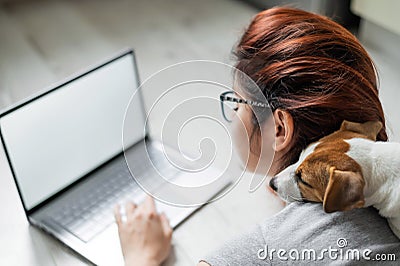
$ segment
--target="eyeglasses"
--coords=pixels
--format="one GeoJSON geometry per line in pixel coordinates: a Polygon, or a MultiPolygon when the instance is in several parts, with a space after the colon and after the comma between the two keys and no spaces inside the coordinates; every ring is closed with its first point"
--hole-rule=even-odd
{"type": "Polygon", "coordinates": [[[248,100],[237,98],[233,96],[236,93],[233,91],[225,91],[227,92],[223,92],[220,96],[220,99],[222,112],[224,119],[228,122],[232,122],[231,118],[238,109],[238,105],[239,103],[246,104],[256,107],[260,107],[264,108],[269,107],[271,106],[267,103],[260,102],[256,101],[248,100]]]}

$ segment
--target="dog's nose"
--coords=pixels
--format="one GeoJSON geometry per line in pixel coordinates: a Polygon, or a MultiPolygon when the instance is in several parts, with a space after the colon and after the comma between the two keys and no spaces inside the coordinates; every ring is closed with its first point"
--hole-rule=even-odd
{"type": "Polygon", "coordinates": [[[275,184],[275,178],[271,178],[270,183],[269,181],[269,186],[275,191],[277,191],[277,188],[275,184]]]}

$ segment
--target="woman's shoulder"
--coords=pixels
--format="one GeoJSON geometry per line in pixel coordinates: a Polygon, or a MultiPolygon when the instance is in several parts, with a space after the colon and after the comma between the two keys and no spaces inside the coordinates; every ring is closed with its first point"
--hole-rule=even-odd
{"type": "Polygon", "coordinates": [[[313,232],[326,234],[331,233],[330,230],[338,230],[343,234],[347,233],[351,234],[355,232],[364,232],[368,229],[372,228],[377,229],[386,236],[390,237],[393,235],[389,227],[386,219],[379,215],[379,213],[374,207],[355,209],[348,211],[340,212],[326,213],[323,209],[322,204],[318,203],[313,203],[293,202],[288,205],[282,210],[272,217],[260,224],[263,234],[270,236],[272,234],[277,231],[283,234],[289,233],[291,234],[300,231],[314,235],[313,232]]]}
{"type": "MultiPolygon", "coordinates": [[[[400,242],[391,231],[385,219],[381,217],[374,208],[357,209],[352,211],[331,213],[329,214],[324,212],[321,204],[293,202],[272,217],[259,224],[251,230],[233,239],[206,257],[205,261],[212,265],[264,265],[271,260],[277,260],[276,256],[278,251],[286,252],[286,257],[289,251],[296,250],[301,254],[302,250],[314,250],[317,257],[324,249],[334,249],[339,250],[344,248],[364,250],[371,249],[371,255],[378,253],[393,253],[400,258],[400,242]],[[265,258],[271,252],[275,252],[275,256],[265,258]]],[[[323,258],[324,262],[330,258],[323,258]]]]}
{"type": "Polygon", "coordinates": [[[262,233],[267,244],[272,248],[281,248],[289,250],[295,248],[301,247],[319,250],[332,248],[340,250],[341,248],[356,249],[364,250],[369,249],[376,253],[381,252],[394,252],[400,258],[400,241],[392,232],[385,218],[381,217],[376,209],[371,207],[351,210],[343,212],[325,213],[320,203],[306,203],[294,202],[287,206],[273,217],[264,221],[260,225],[262,233]]]}
{"type": "Polygon", "coordinates": [[[386,219],[380,216],[377,210],[374,207],[355,209],[348,211],[340,212],[326,213],[323,209],[322,204],[318,203],[309,203],[293,202],[288,205],[282,210],[272,217],[260,224],[263,235],[269,238],[273,238],[285,235],[299,235],[299,237],[311,236],[330,235],[338,236],[343,235],[351,236],[355,234],[368,235],[374,234],[391,239],[398,240],[391,231],[386,219]]]}

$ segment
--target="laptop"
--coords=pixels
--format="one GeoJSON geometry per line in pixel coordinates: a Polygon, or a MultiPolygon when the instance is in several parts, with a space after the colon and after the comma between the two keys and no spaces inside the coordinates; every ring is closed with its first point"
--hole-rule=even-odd
{"type": "MultiPolygon", "coordinates": [[[[96,66],[7,109],[0,114],[0,129],[1,139],[25,212],[30,224],[39,228],[56,238],[92,263],[99,265],[123,265],[123,260],[112,209],[117,203],[122,204],[129,200],[139,204],[147,193],[154,193],[160,196],[156,203],[157,210],[165,212],[174,228],[203,204],[196,204],[169,204],[168,195],[177,196],[167,186],[165,180],[161,181],[157,173],[162,172],[169,173],[169,181],[183,179],[192,172],[174,167],[164,155],[165,151],[163,144],[151,138],[146,123],[146,113],[142,99],[135,57],[133,50],[126,50],[96,66]],[[128,108],[130,113],[129,123],[123,124],[128,108]]],[[[202,192],[204,202],[214,197],[230,184],[227,179],[202,192]]],[[[203,173],[196,173],[200,178],[213,179],[218,171],[214,169],[208,169],[203,173]]],[[[184,197],[190,198],[190,191],[184,197]]]]}

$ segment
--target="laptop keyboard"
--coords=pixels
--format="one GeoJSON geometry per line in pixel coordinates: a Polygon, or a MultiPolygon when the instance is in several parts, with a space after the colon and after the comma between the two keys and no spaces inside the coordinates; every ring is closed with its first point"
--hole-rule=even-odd
{"type": "MultiPolygon", "coordinates": [[[[104,230],[115,221],[113,211],[114,207],[117,203],[123,204],[129,201],[136,202],[142,198],[145,194],[132,177],[126,164],[125,159],[122,157],[116,160],[101,171],[101,177],[97,178],[91,183],[85,186],[74,195],[66,200],[68,203],[54,211],[51,219],[76,236],[83,241],[87,242],[104,230]]],[[[162,169],[163,174],[169,176],[173,176],[177,174],[177,169],[172,166],[165,158],[160,151],[149,150],[149,154],[152,158],[152,162],[156,164],[158,169],[162,169]]],[[[141,173],[141,177],[153,184],[153,188],[157,187],[157,179],[152,178],[151,171],[148,171],[150,166],[142,160],[138,160],[139,164],[135,165],[134,174],[141,173]]]]}
{"type": "Polygon", "coordinates": [[[125,164],[125,167],[114,167],[117,172],[109,172],[109,178],[97,186],[81,194],[78,199],[69,201],[68,205],[63,206],[60,210],[55,213],[52,218],[56,222],[82,240],[86,242],[99,233],[114,222],[113,208],[118,203],[123,203],[129,200],[133,200],[138,197],[138,193],[144,193],[131,177],[128,169],[125,164]]]}
{"type": "MultiPolygon", "coordinates": [[[[66,204],[57,210],[52,216],[52,220],[56,222],[63,227],[82,240],[86,242],[93,238],[96,235],[104,230],[115,221],[113,211],[114,207],[117,203],[122,204],[128,201],[136,202],[140,196],[144,196],[144,193],[137,183],[132,178],[124,160],[119,160],[101,174],[107,176],[107,179],[104,178],[95,184],[91,184],[84,190],[77,193],[76,199],[69,199],[66,204]]],[[[160,158],[156,158],[157,164],[167,171],[171,172],[171,166],[166,162],[160,158]]],[[[149,172],[145,170],[147,166],[145,163],[135,167],[135,173],[143,173],[142,176],[149,172]]],[[[148,180],[152,179],[149,175],[148,180]]]]}

